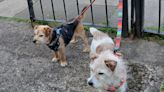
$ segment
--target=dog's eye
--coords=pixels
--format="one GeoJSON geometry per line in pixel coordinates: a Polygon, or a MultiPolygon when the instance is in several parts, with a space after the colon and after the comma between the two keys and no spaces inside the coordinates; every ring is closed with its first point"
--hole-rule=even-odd
{"type": "Polygon", "coordinates": [[[105,73],[98,73],[99,75],[103,75],[105,73]]]}
{"type": "Polygon", "coordinates": [[[39,37],[43,37],[43,35],[39,35],[39,37]]]}

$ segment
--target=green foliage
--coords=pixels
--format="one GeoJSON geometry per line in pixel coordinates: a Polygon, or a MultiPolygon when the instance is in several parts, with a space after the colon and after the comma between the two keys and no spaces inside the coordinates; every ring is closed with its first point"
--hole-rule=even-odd
{"type": "MultiPolygon", "coordinates": [[[[117,30],[116,28],[107,28],[103,27],[101,28],[97,28],[97,29],[106,33],[109,34],[110,37],[114,38],[116,36],[117,30]]],[[[85,26],[84,30],[85,28],[86,32],[87,30],[88,32],[90,27],[89,26],[85,26]]]]}
{"type": "Polygon", "coordinates": [[[164,31],[164,25],[162,26],[161,27],[161,31],[164,31]]]}
{"type": "MultiPolygon", "coordinates": [[[[145,29],[147,30],[158,31],[158,27],[146,27],[145,29]]],[[[162,25],[160,31],[164,31],[164,25],[162,25]]]]}
{"type": "Polygon", "coordinates": [[[0,16],[0,19],[12,21],[21,22],[30,22],[30,20],[28,19],[24,19],[13,17],[6,17],[0,16]]]}
{"type": "Polygon", "coordinates": [[[164,36],[162,35],[158,35],[147,33],[145,33],[144,36],[143,40],[144,39],[150,41],[154,41],[158,43],[163,46],[164,46],[164,36]]]}
{"type": "MultiPolygon", "coordinates": [[[[160,45],[164,45],[164,36],[160,35],[151,34],[149,33],[145,33],[144,36],[143,40],[144,39],[150,41],[154,41],[159,43],[160,45]]],[[[50,22],[39,20],[41,21],[35,21],[34,20],[33,25],[48,25],[52,27],[55,27],[61,25],[61,23],[55,22],[50,22]]],[[[103,27],[101,28],[97,28],[100,30],[106,33],[108,33],[113,39],[115,37],[117,32],[117,28],[107,28],[103,27]]],[[[12,17],[4,17],[0,16],[0,19],[11,21],[22,22],[26,22],[30,23],[31,22],[30,19],[23,19],[12,17]]],[[[150,27],[146,29],[153,30],[157,30],[157,28],[155,27],[150,27]]],[[[85,29],[87,31],[88,31],[90,26],[85,26],[84,30],[85,29]]],[[[161,31],[164,31],[164,23],[161,27],[161,31]]]]}
{"type": "Polygon", "coordinates": [[[161,88],[161,92],[164,92],[164,82],[161,88]]]}

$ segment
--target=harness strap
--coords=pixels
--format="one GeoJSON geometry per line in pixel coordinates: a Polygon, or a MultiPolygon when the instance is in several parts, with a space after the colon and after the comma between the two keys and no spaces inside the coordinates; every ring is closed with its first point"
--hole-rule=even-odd
{"type": "Polygon", "coordinates": [[[56,33],[58,37],[59,36],[62,34],[60,32],[61,28],[57,28],[59,29],[56,29],[56,33]]]}
{"type": "MultiPolygon", "coordinates": [[[[53,51],[57,51],[59,47],[60,43],[59,44],[59,39],[61,35],[60,30],[62,29],[60,28],[56,28],[58,29],[54,29],[53,32],[55,32],[56,36],[55,34],[56,38],[53,38],[56,40],[53,41],[48,45],[50,49],[55,50],[53,51]]],[[[54,36],[54,35],[53,34],[53,36],[54,36]]]]}
{"type": "Polygon", "coordinates": [[[123,0],[119,0],[118,7],[118,25],[117,34],[115,40],[115,46],[114,51],[116,52],[120,50],[121,41],[122,29],[122,23],[123,9],[123,0]]]}

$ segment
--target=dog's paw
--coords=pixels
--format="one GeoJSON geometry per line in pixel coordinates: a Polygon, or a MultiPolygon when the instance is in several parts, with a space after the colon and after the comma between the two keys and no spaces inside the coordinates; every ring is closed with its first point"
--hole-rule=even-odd
{"type": "Polygon", "coordinates": [[[69,42],[73,44],[78,42],[78,40],[72,40],[69,42]]]}
{"type": "Polygon", "coordinates": [[[52,60],[53,62],[57,62],[58,60],[55,56],[52,60]]]}
{"type": "Polygon", "coordinates": [[[64,67],[69,64],[66,63],[68,62],[61,62],[61,66],[64,67]]]}

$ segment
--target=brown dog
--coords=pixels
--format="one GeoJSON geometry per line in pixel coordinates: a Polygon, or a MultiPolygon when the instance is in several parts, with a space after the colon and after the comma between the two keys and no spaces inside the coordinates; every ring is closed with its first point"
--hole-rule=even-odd
{"type": "MultiPolygon", "coordinates": [[[[72,23],[70,23],[64,24],[60,26],[55,28],[51,28],[51,27],[47,25],[43,25],[35,26],[34,29],[34,35],[33,42],[37,44],[41,44],[39,43],[45,44],[51,49],[54,51],[54,55],[52,61],[60,61],[61,66],[66,66],[67,64],[66,58],[65,51],[66,46],[70,43],[69,42],[73,43],[77,42],[76,39],[76,37],[80,37],[83,41],[84,45],[83,52],[89,52],[89,47],[87,37],[86,37],[83,24],[80,22],[84,19],[85,15],[86,14],[82,14],[76,19],[74,18],[72,23]]],[[[81,11],[83,12],[86,8],[86,7],[81,11]]]]}

